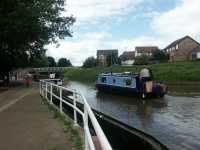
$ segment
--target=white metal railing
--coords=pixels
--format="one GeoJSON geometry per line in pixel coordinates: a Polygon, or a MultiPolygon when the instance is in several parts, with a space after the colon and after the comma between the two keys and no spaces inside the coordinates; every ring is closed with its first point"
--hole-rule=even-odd
{"type": "Polygon", "coordinates": [[[60,113],[63,113],[63,104],[65,104],[73,108],[74,114],[73,112],[74,118],[74,125],[78,125],[77,122],[77,113],[78,113],[82,116],[84,129],[84,136],[85,142],[84,140],[85,150],[95,150],[95,145],[90,132],[88,123],[88,119],[92,120],[91,121],[91,123],[95,131],[99,142],[101,146],[102,150],[112,150],[111,146],[106,137],[97,120],[86,99],[82,94],[74,90],[66,88],[67,87],[60,86],[54,83],[55,82],[56,82],[60,79],[54,79],[48,80],[50,79],[46,79],[44,80],[40,80],[39,87],[41,96],[45,98],[51,105],[55,105],[53,102],[53,97],[59,100],[59,107],[60,113]],[[63,99],[65,95],[63,93],[65,92],[69,92],[73,94],[73,96],[69,98],[71,98],[73,102],[74,103],[70,103],[66,101],[63,99]],[[84,111],[80,110],[77,106],[77,103],[78,97],[82,100],[84,107],[84,111]]]}

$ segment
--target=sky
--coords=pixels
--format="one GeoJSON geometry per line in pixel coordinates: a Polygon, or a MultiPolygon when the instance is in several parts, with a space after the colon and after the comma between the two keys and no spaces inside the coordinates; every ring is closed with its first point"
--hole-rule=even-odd
{"type": "Polygon", "coordinates": [[[53,56],[57,60],[62,57],[64,57],[70,60],[74,66],[81,66],[86,58],[92,56],[96,57],[96,50],[113,49],[118,49],[120,55],[125,51],[133,51],[136,46],[157,46],[162,49],[175,40],[188,35],[200,42],[200,0],[66,0],[66,8],[65,15],[73,15],[76,19],[76,23],[70,28],[73,33],[73,37],[68,37],[59,41],[59,48],[55,45],[47,45],[47,56],[53,56]]]}

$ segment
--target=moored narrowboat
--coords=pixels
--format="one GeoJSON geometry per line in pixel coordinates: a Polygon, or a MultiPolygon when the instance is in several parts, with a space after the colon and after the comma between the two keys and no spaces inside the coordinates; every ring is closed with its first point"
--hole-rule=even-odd
{"type": "Polygon", "coordinates": [[[149,80],[145,80],[142,78],[140,73],[133,73],[126,72],[122,73],[103,73],[98,75],[96,83],[96,88],[100,91],[110,91],[123,93],[136,94],[142,97],[143,98],[145,98],[149,96],[162,97],[167,93],[167,86],[164,84],[153,81],[147,78],[149,80]]]}

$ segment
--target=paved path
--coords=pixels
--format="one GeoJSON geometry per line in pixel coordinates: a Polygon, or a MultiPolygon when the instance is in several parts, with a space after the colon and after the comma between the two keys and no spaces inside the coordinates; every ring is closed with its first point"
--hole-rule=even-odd
{"type": "Polygon", "coordinates": [[[0,94],[0,150],[71,150],[72,146],[64,133],[60,124],[57,120],[53,118],[53,114],[48,110],[47,106],[43,104],[41,99],[39,95],[38,88],[32,87],[34,88],[26,88],[20,87],[18,88],[14,88],[0,94]]]}

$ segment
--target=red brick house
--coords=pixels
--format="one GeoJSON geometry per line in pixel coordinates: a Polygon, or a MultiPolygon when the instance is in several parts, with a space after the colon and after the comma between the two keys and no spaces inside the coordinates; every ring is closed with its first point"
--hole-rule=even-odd
{"type": "Polygon", "coordinates": [[[182,61],[193,60],[200,59],[200,44],[189,36],[186,36],[173,42],[167,46],[164,50],[168,55],[169,53],[169,60],[172,61],[182,61]]]}
{"type": "Polygon", "coordinates": [[[152,56],[153,52],[154,52],[159,49],[157,46],[146,46],[144,47],[136,47],[135,50],[135,56],[139,56],[143,55],[152,56]]]}

